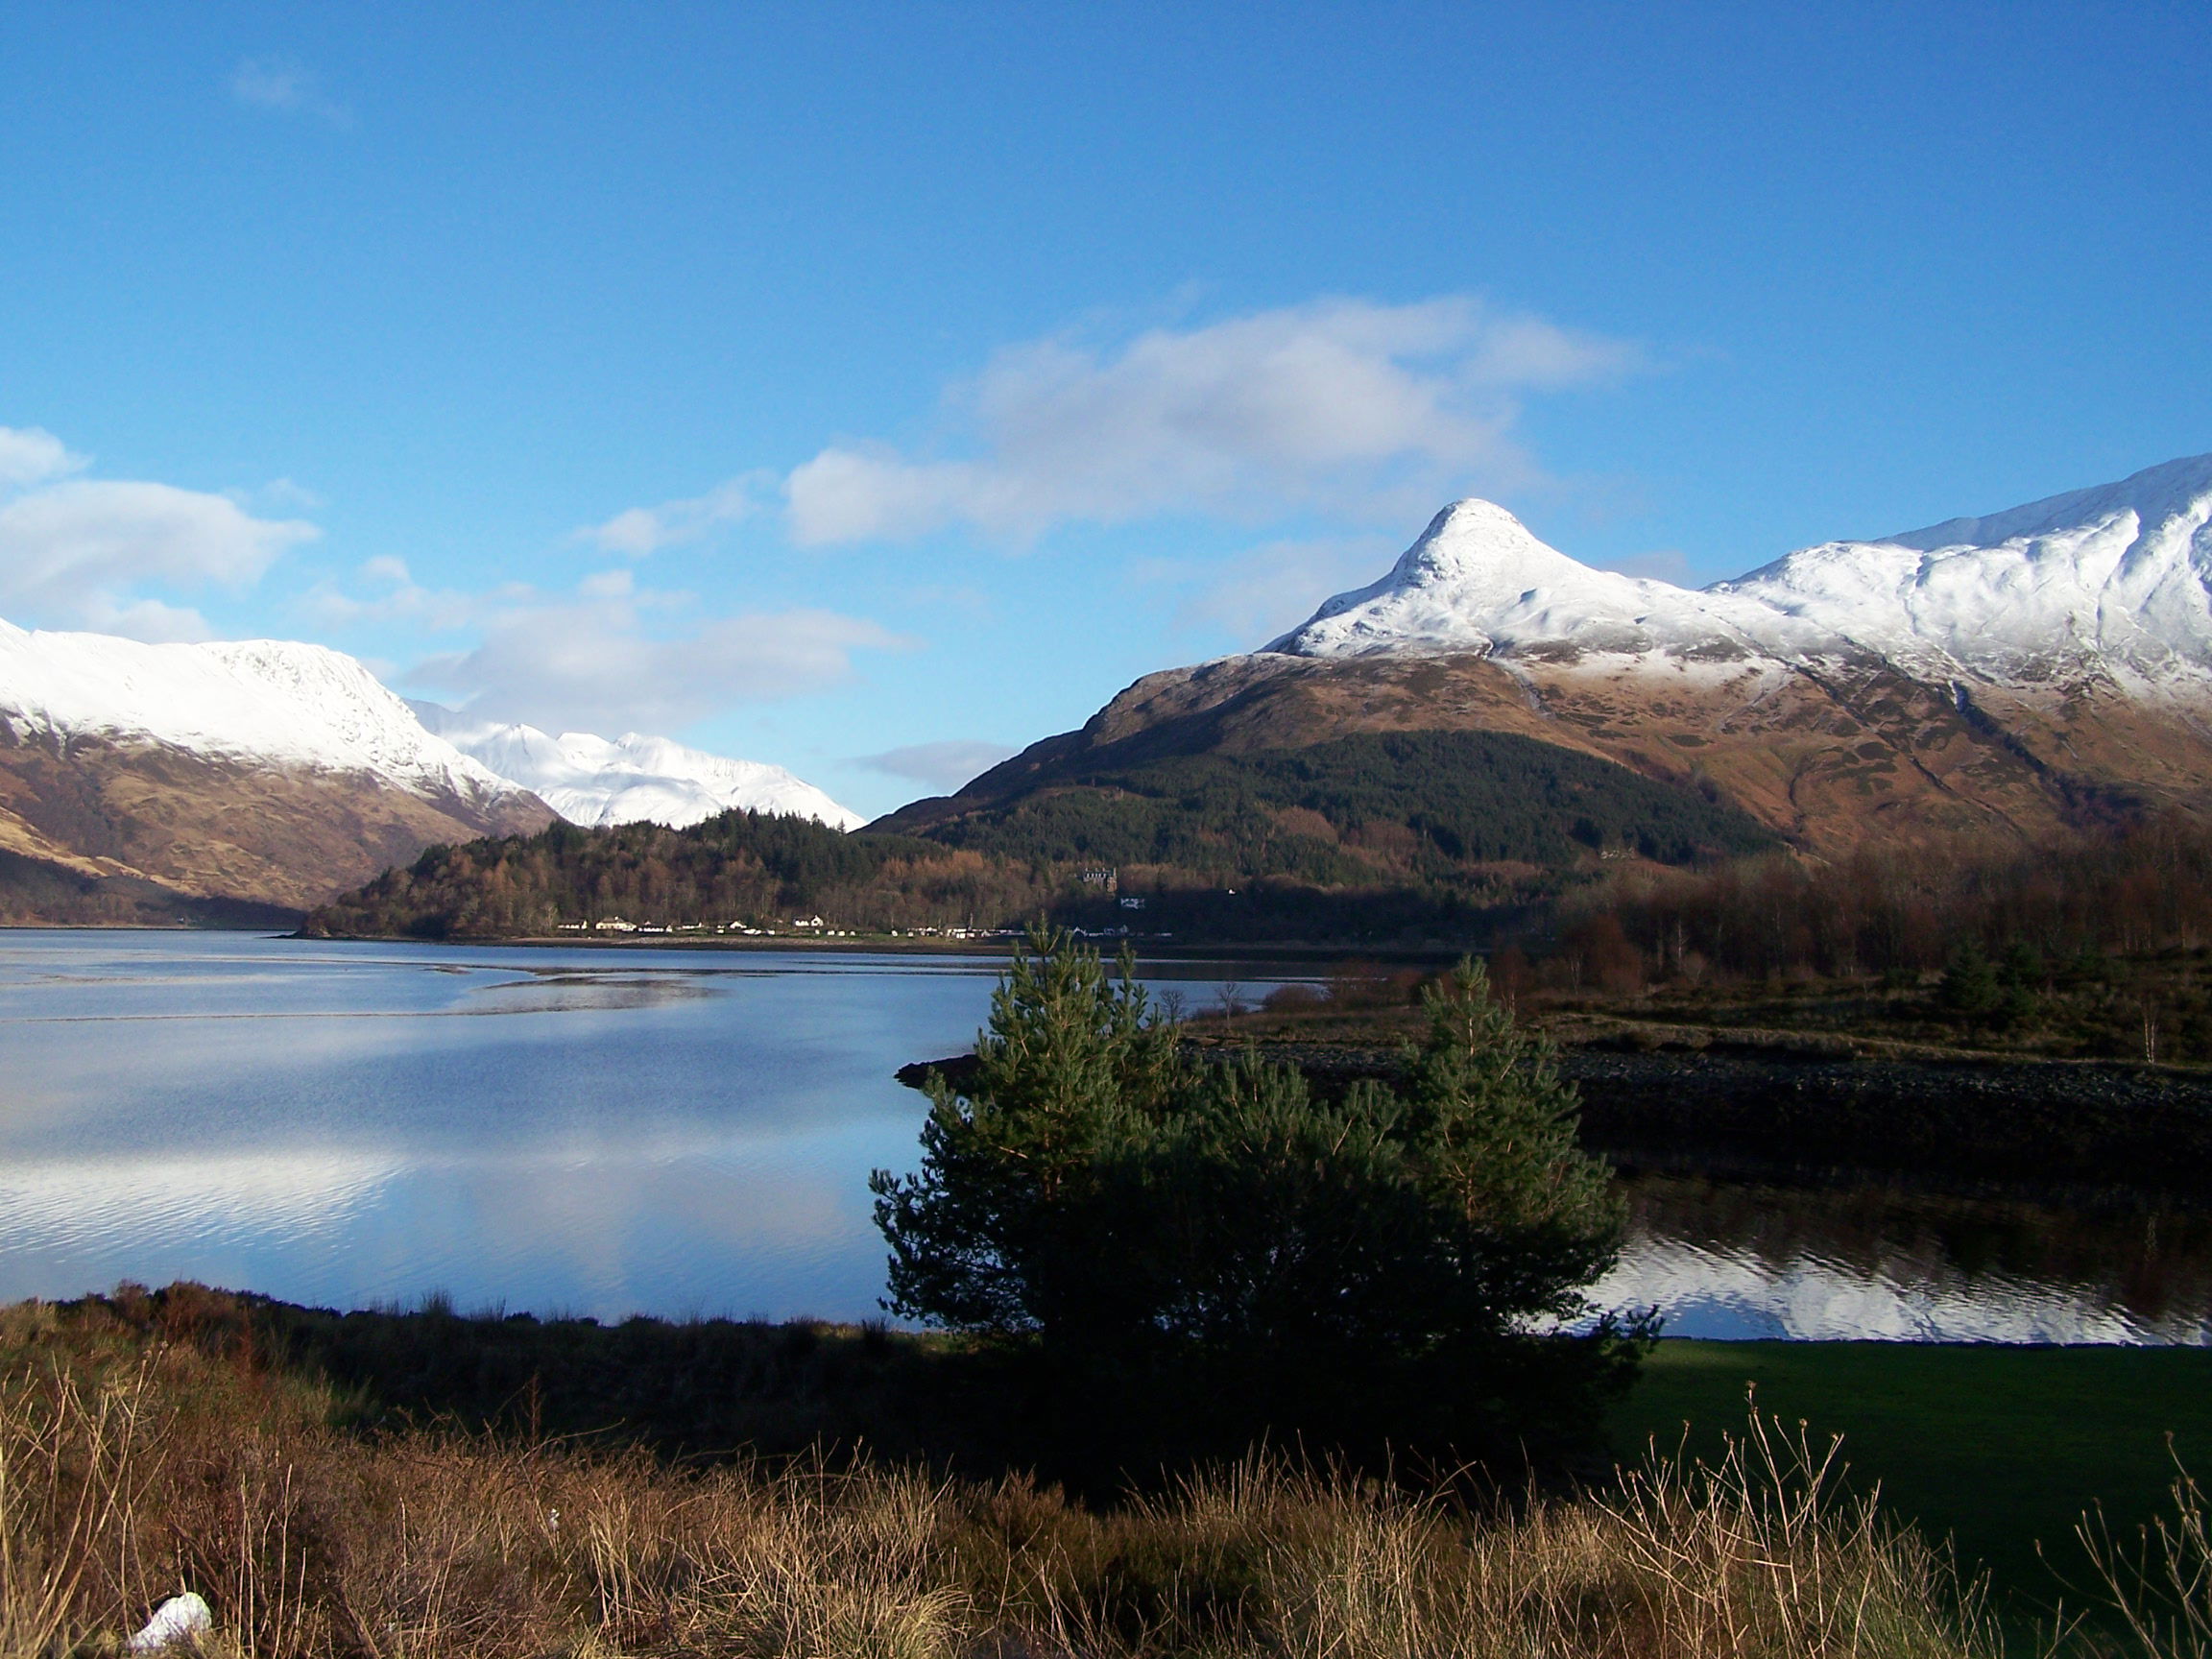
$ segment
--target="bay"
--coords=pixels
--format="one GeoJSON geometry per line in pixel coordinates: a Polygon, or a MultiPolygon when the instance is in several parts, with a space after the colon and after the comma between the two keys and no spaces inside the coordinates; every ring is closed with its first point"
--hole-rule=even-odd
{"type": "MultiPolygon", "coordinates": [[[[858,951],[482,947],[284,940],[237,933],[0,931],[0,1299],[57,1297],[182,1278],[328,1307],[409,1306],[436,1294],[468,1310],[859,1319],[879,1313],[884,1250],[869,1217],[868,1170],[912,1166],[926,1101],[892,1076],[906,1062],[963,1051],[986,1017],[998,958],[858,951]]],[[[1607,1306],[1658,1305],[1679,1334],[2025,1341],[2212,1342],[2212,1229],[2187,1214],[1946,1197],[1859,1183],[1826,1191],[1646,1175],[1624,1184],[1633,1220],[1623,1262],[1597,1291],[1607,1306]]],[[[1191,1008],[1265,995],[1293,966],[1144,963],[1146,981],[1191,1008]]]]}
{"type": "MultiPolygon", "coordinates": [[[[862,1318],[878,1313],[884,1250],[870,1219],[869,1170],[912,1166],[926,1100],[892,1075],[905,1062],[964,1051],[986,1018],[999,959],[861,952],[502,948],[287,940],[239,934],[21,930],[0,935],[0,1298],[53,1297],[183,1278],[324,1306],[406,1305],[437,1294],[464,1308],[572,1313],[862,1318]]],[[[1242,969],[1234,982],[1202,964],[1148,969],[1164,993],[1196,1002],[1270,988],[1242,969]]]]}

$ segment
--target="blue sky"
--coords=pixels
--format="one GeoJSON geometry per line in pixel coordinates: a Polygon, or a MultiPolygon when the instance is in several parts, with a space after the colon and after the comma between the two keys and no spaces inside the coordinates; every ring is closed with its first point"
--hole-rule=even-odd
{"type": "Polygon", "coordinates": [[[1806,544],[1990,510],[2212,448],[2212,15],[2201,5],[1828,7],[130,6],[18,4],[0,16],[0,616],[159,637],[287,636],[355,651],[402,689],[555,728],[652,731],[788,766],[869,813],[955,781],[963,766],[1077,723],[1138,674],[1260,643],[1334,590],[1374,577],[1446,499],[1487,493],[1587,562],[1706,582],[1806,544]]]}

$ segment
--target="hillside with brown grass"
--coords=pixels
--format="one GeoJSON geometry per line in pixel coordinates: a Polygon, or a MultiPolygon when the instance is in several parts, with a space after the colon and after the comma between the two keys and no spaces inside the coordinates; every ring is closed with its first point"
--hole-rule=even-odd
{"type": "Polygon", "coordinates": [[[2065,692],[1927,685],[1872,661],[1828,672],[1695,674],[1646,670],[1600,673],[1565,652],[1516,657],[1389,655],[1325,660],[1262,653],[1148,676],[1122,691],[1079,731],[1046,739],[947,797],[914,804],[884,821],[884,828],[919,833],[1072,780],[1109,760],[1128,765],[1175,756],[1294,751],[1347,734],[1410,732],[1503,732],[1617,763],[1644,778],[1727,803],[1807,852],[1832,857],[1864,845],[1927,846],[1993,835],[2025,846],[2170,807],[2195,814],[2212,803],[2212,737],[2183,711],[2085,688],[2065,692]]]}

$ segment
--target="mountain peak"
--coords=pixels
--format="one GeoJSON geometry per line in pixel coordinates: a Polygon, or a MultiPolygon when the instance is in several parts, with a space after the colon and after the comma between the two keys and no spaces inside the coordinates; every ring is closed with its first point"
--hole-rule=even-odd
{"type": "Polygon", "coordinates": [[[486,721],[428,702],[408,705],[421,723],[502,778],[530,790],[571,822],[595,828],[645,820],[682,829],[733,807],[805,817],[841,830],[856,828],[865,820],[783,767],[701,752],[661,736],[626,733],[613,742],[591,733],[565,732],[556,736],[525,724],[486,721]]]}
{"type": "Polygon", "coordinates": [[[1533,535],[1517,516],[1501,504],[1480,496],[1465,496],[1449,503],[1432,517],[1423,537],[1425,541],[1442,535],[1497,534],[1535,541],[1533,535]]]}
{"type": "Polygon", "coordinates": [[[1990,515],[1957,518],[1872,542],[1838,541],[1806,548],[1715,589],[1790,615],[1818,621],[1858,647],[1923,676],[1950,675],[2023,684],[2100,678],[2133,688],[2212,695],[2212,454],[2168,462],[2111,484],[2074,491],[1990,515]]]}
{"type": "Polygon", "coordinates": [[[301,907],[434,843],[538,830],[552,816],[544,804],[422,729],[404,705],[355,660],[324,647],[285,641],[153,644],[100,634],[27,631],[0,622],[0,817],[12,850],[84,874],[156,882],[156,891],[301,907]]]}
{"type": "Polygon", "coordinates": [[[1419,540],[1403,555],[1393,575],[1406,582],[1488,581],[1506,589],[1516,582],[1572,579],[1572,573],[1589,574],[1580,565],[1543,542],[1508,509],[1480,497],[1466,497],[1438,512],[1419,540]]]}
{"type": "Polygon", "coordinates": [[[2131,513],[2145,526],[2195,517],[2200,524],[2212,510],[2212,453],[2178,458],[2139,471],[2119,482],[2077,490],[1981,517],[1960,517],[1882,539],[1887,543],[1930,551],[1959,546],[1992,546],[2058,530],[2080,527],[2131,513]]]}
{"type": "Polygon", "coordinates": [[[1570,637],[1606,649],[1639,651],[1687,631],[1700,637],[1714,631],[1696,596],[1668,586],[1588,567],[1541,541],[1511,512],[1488,500],[1468,497],[1442,510],[1380,582],[1328,600],[1306,624],[1269,643],[1265,650],[1306,656],[1509,651],[1516,646],[1570,637]]]}
{"type": "Polygon", "coordinates": [[[2212,454],[2168,462],[2120,481],[1870,542],[1838,541],[1799,550],[1744,576],[1696,591],[1590,568],[1540,541],[1506,509],[1474,498],[1448,506],[1379,583],[1329,599],[1309,621],[1264,649],[1308,657],[1537,653],[1558,662],[1602,657],[1617,666],[1738,665],[1754,657],[1777,665],[1849,657],[1883,659],[1919,678],[2034,685],[2092,676],[2116,684],[2212,699],[2212,454]]]}
{"type": "Polygon", "coordinates": [[[99,634],[36,631],[0,625],[0,721],[17,735],[91,736],[135,744],[156,744],[198,755],[329,772],[371,774],[400,789],[482,803],[529,797],[421,728],[405,706],[354,659],[319,645],[273,640],[157,645],[99,634]]]}

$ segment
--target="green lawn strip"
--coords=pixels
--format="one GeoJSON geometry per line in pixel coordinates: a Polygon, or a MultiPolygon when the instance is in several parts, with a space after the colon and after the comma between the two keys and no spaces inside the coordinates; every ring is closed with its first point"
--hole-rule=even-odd
{"type": "Polygon", "coordinates": [[[1652,1437],[1671,1450],[1689,1423],[1693,1451],[1710,1454],[1723,1432],[1743,1428],[1745,1385],[1755,1383],[1761,1412],[1809,1424],[1816,1438],[1840,1432],[1855,1490],[1878,1481],[1885,1509],[1914,1522],[1932,1538],[1955,1540],[1961,1565],[1987,1567],[2005,1610],[2015,1617],[2056,1599],[2062,1588],[2035,1552],[2037,1539],[2077,1588],[2065,1599],[2077,1605],[2090,1579],[2073,1527],[2084,1509],[2099,1503],[2116,1533],[2132,1530],[2167,1506],[2174,1468],[2166,1440],[2200,1479],[2212,1475],[2212,1350],[1788,1341],[1726,1342],[1669,1339],[1652,1354],[1632,1397],[1616,1409],[1611,1425],[1618,1452],[1634,1457],[1652,1437]]]}

